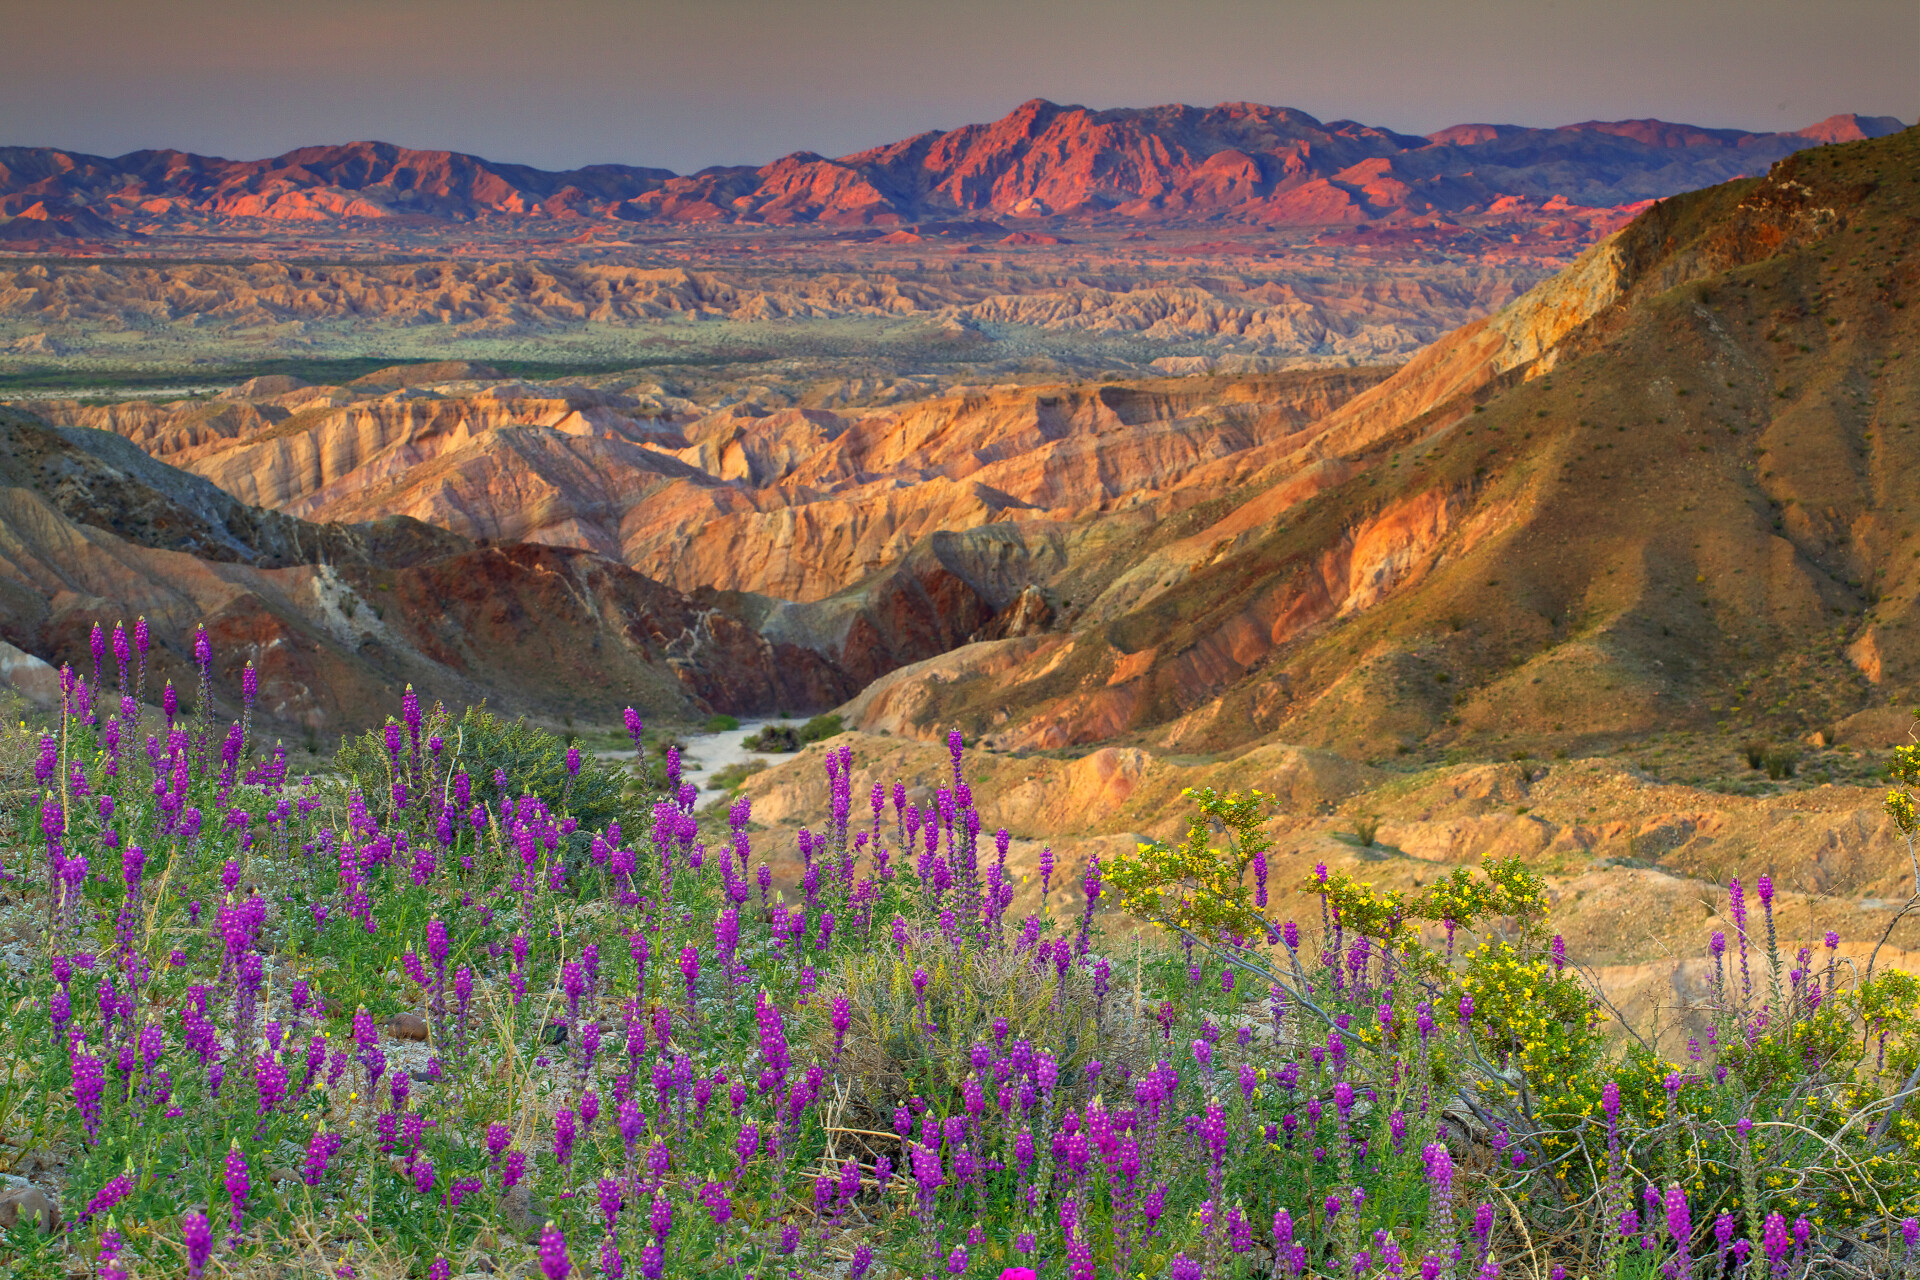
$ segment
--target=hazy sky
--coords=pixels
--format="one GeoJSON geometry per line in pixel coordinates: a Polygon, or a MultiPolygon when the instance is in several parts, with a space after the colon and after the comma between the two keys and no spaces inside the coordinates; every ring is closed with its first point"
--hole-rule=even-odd
{"type": "Polygon", "coordinates": [[[689,170],[713,163],[759,163],[800,148],[834,156],[924,130],[995,118],[1031,96],[1101,107],[1253,100],[1420,133],[1467,120],[1542,124],[1647,116],[1718,126],[1790,130],[1844,110],[1914,119],[1920,112],[1920,4],[1908,0],[1005,0],[109,0],[0,0],[0,144],[51,145],[107,154],[160,145],[250,159],[299,145],[373,138],[553,167],[612,161],[689,170]]]}

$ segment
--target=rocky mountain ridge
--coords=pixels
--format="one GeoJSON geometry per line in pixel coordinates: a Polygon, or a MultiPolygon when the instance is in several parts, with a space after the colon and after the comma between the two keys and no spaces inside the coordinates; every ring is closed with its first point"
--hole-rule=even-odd
{"type": "Polygon", "coordinates": [[[872,408],[678,400],[656,388],[538,389],[502,380],[396,388],[262,388],[215,405],[48,406],[62,422],[110,429],[254,502],[298,514],[356,521],[403,511],[466,536],[533,539],[589,548],[734,612],[766,638],[821,654],[864,688],[846,710],[861,727],[917,737],[957,723],[1007,749],[1078,749],[1112,740],[1210,754],[1266,740],[1431,751],[1514,737],[1570,743],[1676,727],[1878,734],[1919,675],[1901,539],[1919,530],[1897,493],[1917,388],[1907,338],[1918,135],[1914,131],[1791,156],[1768,174],[1660,203],[1513,304],[1453,332],[1400,368],[979,389],[872,408]]]}
{"type": "Polygon", "coordinates": [[[1803,147],[1886,134],[1901,127],[1895,119],[1842,115],[1790,134],[1711,129],[1653,120],[1585,123],[1550,129],[1472,124],[1417,137],[1350,121],[1323,122],[1298,110],[1247,103],[1092,110],[1035,99],[996,121],[919,135],[834,160],[802,151],[762,166],[720,167],[689,175],[612,163],[556,173],[449,151],[416,150],[378,141],[306,147],[270,159],[239,161],[161,149],[108,158],[23,145],[0,149],[0,239],[55,241],[115,233],[152,234],[184,221],[256,220],[300,224],[392,220],[601,220],[873,227],[1000,218],[1186,220],[1228,217],[1273,225],[1326,225],[1509,213],[1525,206],[1541,217],[1632,204],[1752,173],[1803,147]]]}

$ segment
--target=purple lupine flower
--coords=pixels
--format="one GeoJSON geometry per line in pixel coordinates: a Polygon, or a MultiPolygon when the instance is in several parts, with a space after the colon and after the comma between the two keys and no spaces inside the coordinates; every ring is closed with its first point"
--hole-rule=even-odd
{"type": "Polygon", "coordinates": [[[70,1060],[73,1095],[90,1143],[98,1141],[102,1115],[102,1101],[105,1089],[105,1070],[103,1060],[88,1053],[84,1042],[77,1042],[74,1047],[70,1060]]]}
{"type": "Polygon", "coordinates": [[[568,1255],[566,1241],[557,1226],[550,1219],[544,1226],[538,1248],[538,1257],[545,1280],[566,1280],[570,1273],[572,1264],[568,1255]]]}
{"type": "Polygon", "coordinates": [[[190,1280],[201,1280],[211,1256],[213,1245],[213,1235],[210,1223],[204,1215],[197,1212],[189,1212],[181,1218],[182,1237],[186,1252],[190,1280]]]}
{"type": "Polygon", "coordinates": [[[1724,1275],[1729,1267],[1728,1255],[1729,1247],[1736,1228],[1735,1220],[1731,1212],[1724,1211],[1715,1219],[1714,1234],[1717,1247],[1716,1251],[1720,1273],[1724,1275]]]}
{"type": "Polygon", "coordinates": [[[124,1173],[108,1181],[89,1201],[78,1220],[82,1224],[92,1218],[108,1213],[134,1189],[134,1180],[130,1174],[124,1173]]]}
{"type": "Polygon", "coordinates": [[[663,1247],[666,1239],[671,1230],[673,1218],[673,1208],[671,1200],[667,1198],[663,1192],[656,1192],[650,1207],[649,1218],[649,1226],[653,1233],[656,1241],[663,1247]]]}
{"type": "Polygon", "coordinates": [[[845,996],[835,996],[832,1002],[830,1019],[834,1034],[834,1055],[836,1062],[843,1051],[845,1038],[851,1024],[851,1003],[845,996]]]}
{"type": "Polygon", "coordinates": [[[1684,1276],[1691,1275],[1690,1243],[1692,1230],[1688,1203],[1684,1189],[1676,1182],[1669,1185],[1664,1198],[1665,1218],[1667,1230],[1675,1251],[1672,1263],[1675,1275],[1684,1276]]]}
{"type": "Polygon", "coordinates": [[[230,1236],[232,1240],[238,1241],[246,1204],[250,1193],[250,1180],[248,1162],[235,1141],[230,1146],[225,1163],[224,1184],[231,1201],[230,1236]]]}
{"type": "Polygon", "coordinates": [[[303,1168],[303,1182],[310,1187],[317,1187],[329,1161],[343,1143],[341,1136],[327,1131],[323,1123],[312,1135],[303,1168]]]}
{"type": "Polygon", "coordinates": [[[1787,1225],[1783,1216],[1777,1212],[1772,1212],[1765,1218],[1762,1246],[1763,1254],[1776,1274],[1783,1274],[1787,1268],[1790,1247],[1787,1225]]]}
{"type": "Polygon", "coordinates": [[[685,983],[688,1007],[692,1010],[697,998],[697,982],[700,970],[699,954],[696,947],[690,945],[683,948],[680,958],[680,967],[685,983]]]}
{"type": "Polygon", "coordinates": [[[1740,958],[1743,998],[1750,998],[1752,993],[1751,978],[1748,956],[1748,937],[1746,925],[1746,911],[1744,893],[1738,878],[1734,876],[1729,883],[1730,914],[1734,924],[1740,958]]]}

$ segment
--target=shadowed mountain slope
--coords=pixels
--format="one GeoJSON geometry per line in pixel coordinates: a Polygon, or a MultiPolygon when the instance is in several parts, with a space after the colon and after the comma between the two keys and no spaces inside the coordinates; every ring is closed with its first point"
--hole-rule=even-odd
{"type": "Polygon", "coordinates": [[[0,638],[46,660],[86,669],[90,627],[146,615],[155,634],[153,695],[165,679],[190,691],[198,681],[187,660],[193,629],[205,624],[216,643],[216,696],[231,701],[247,660],[260,670],[261,713],[277,731],[304,731],[310,741],[378,721],[401,682],[453,703],[491,699],[505,709],[555,716],[624,699],[657,714],[688,716],[719,710],[747,712],[829,704],[857,686],[814,652],[769,642],[737,618],[590,553],[522,544],[485,548],[400,515],[360,524],[314,524],[242,504],[208,482],[158,463],[116,435],[78,428],[54,429],[26,415],[0,408],[0,638]]]}

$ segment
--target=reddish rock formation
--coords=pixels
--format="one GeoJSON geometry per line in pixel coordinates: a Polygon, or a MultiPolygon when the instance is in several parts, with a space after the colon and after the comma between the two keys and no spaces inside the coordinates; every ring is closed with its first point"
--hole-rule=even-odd
{"type": "Polygon", "coordinates": [[[1608,209],[1753,172],[1801,147],[1887,134],[1902,126],[1890,117],[1837,116],[1795,133],[1751,133],[1648,120],[1584,123],[1553,130],[1465,124],[1421,138],[1347,121],[1325,123],[1297,110],[1246,103],[1095,110],[1035,99],[996,121],[921,135],[833,160],[803,151],[758,167],[723,167],[680,178],[664,170],[608,164],[554,173],[447,151],[419,151],[376,141],[309,147],[266,160],[233,161],[164,150],[107,158],[36,148],[0,148],[0,214],[0,237],[27,237],[9,226],[40,220],[42,236],[95,233],[94,226],[183,219],[329,223],[405,218],[570,220],[582,218],[877,227],[959,215],[1163,219],[1226,214],[1270,224],[1340,224],[1409,214],[1482,212],[1501,204],[1608,209]]]}
{"type": "Polygon", "coordinates": [[[509,712],[604,714],[624,701],[656,714],[686,717],[822,707],[844,699],[858,686],[815,651],[768,640],[738,618],[587,552],[540,546],[481,547],[402,517],[357,525],[317,525],[245,506],[206,482],[159,464],[115,436],[83,431],[59,433],[26,416],[0,409],[0,639],[39,658],[87,669],[90,628],[145,615],[155,636],[149,696],[167,679],[188,690],[198,682],[187,658],[194,628],[205,625],[215,642],[215,694],[231,703],[247,661],[260,672],[260,715],[269,732],[305,734],[310,742],[380,720],[402,683],[454,704],[488,699],[509,712]]]}

